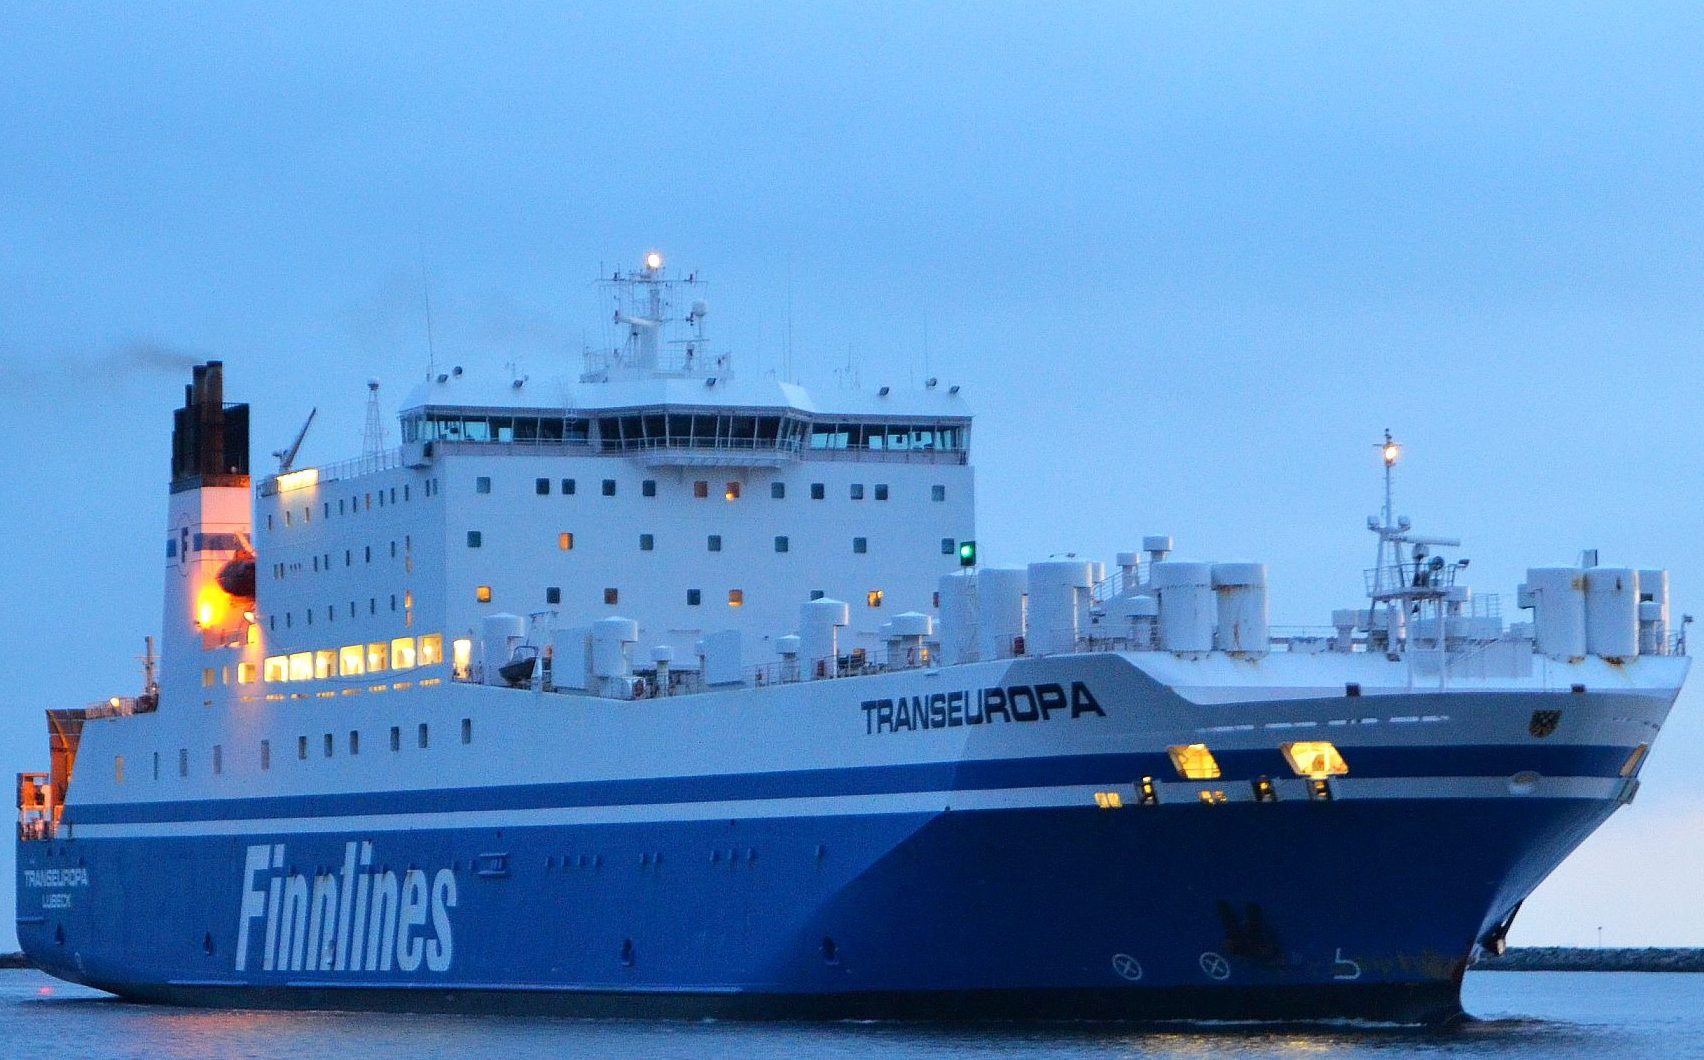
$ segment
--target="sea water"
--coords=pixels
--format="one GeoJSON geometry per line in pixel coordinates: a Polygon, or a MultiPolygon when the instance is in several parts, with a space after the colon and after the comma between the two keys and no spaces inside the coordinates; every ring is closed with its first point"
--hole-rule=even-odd
{"type": "Polygon", "coordinates": [[[725,1056],[748,1060],[1009,1057],[1023,1058],[1261,1056],[1354,1057],[1477,1056],[1545,1058],[1704,1057],[1704,974],[1483,972],[1468,976],[1463,1000],[1476,1019],[1443,1031],[1346,1024],[1277,1027],[1187,1024],[1142,1029],[1106,1024],[940,1026],[890,1023],[771,1024],[346,1013],[194,1010],[131,1004],[30,971],[0,971],[0,1055],[23,1058],[102,1057],[264,1058],[347,1057],[363,1060],[420,1060],[431,1057],[626,1057],[691,1060],[725,1056]]]}

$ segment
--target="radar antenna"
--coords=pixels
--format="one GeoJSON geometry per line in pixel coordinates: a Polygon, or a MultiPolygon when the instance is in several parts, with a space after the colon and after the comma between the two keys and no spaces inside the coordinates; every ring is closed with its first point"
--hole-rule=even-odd
{"type": "Polygon", "coordinates": [[[289,446],[284,449],[273,451],[272,455],[279,461],[279,474],[284,474],[291,470],[308,431],[317,413],[317,407],[313,407],[294,440],[289,446]]]}

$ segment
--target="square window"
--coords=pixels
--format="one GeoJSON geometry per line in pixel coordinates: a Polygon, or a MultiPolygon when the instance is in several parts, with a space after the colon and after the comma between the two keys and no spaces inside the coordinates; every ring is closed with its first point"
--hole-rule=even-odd
{"type": "Polygon", "coordinates": [[[547,604],[559,604],[561,601],[561,591],[560,587],[546,587],[545,596],[547,604]]]}
{"type": "Polygon", "coordinates": [[[722,549],[722,539],[721,535],[709,535],[707,541],[708,552],[720,552],[722,549]]]}
{"type": "Polygon", "coordinates": [[[865,493],[865,488],[863,484],[859,483],[850,484],[850,499],[855,500],[860,500],[864,499],[865,493]]]}
{"type": "Polygon", "coordinates": [[[605,605],[617,605],[619,598],[618,589],[614,588],[606,588],[603,595],[605,605]]]}
{"type": "Polygon", "coordinates": [[[574,535],[570,532],[561,532],[558,536],[558,548],[562,551],[569,551],[573,549],[574,545],[574,535]]]}
{"type": "Polygon", "coordinates": [[[728,501],[732,501],[738,499],[741,495],[741,484],[736,481],[730,481],[725,484],[724,498],[728,501]]]}
{"type": "Polygon", "coordinates": [[[815,601],[816,600],[824,598],[825,592],[819,589],[810,590],[809,599],[815,601]]]}
{"type": "Polygon", "coordinates": [[[535,481],[535,493],[542,496],[550,494],[551,483],[549,478],[537,478],[535,481]]]}
{"type": "Polygon", "coordinates": [[[654,548],[654,537],[650,534],[641,534],[639,537],[639,547],[641,551],[652,551],[654,548]]]}
{"type": "Polygon", "coordinates": [[[655,497],[657,492],[656,480],[642,480],[642,496],[647,497],[655,497]]]}
{"type": "Polygon", "coordinates": [[[771,486],[771,495],[773,499],[784,499],[786,491],[785,483],[781,482],[774,482],[771,486]]]}
{"type": "Polygon", "coordinates": [[[707,480],[696,480],[693,485],[693,497],[700,499],[708,498],[708,484],[707,480]]]}
{"type": "Polygon", "coordinates": [[[737,589],[731,589],[728,593],[728,606],[735,608],[743,606],[743,590],[737,589]]]}
{"type": "Polygon", "coordinates": [[[941,552],[945,555],[950,555],[954,554],[956,547],[956,543],[954,539],[950,538],[941,538],[941,552]]]}
{"type": "Polygon", "coordinates": [[[887,484],[877,483],[874,488],[874,499],[878,501],[885,501],[889,499],[889,488],[887,484]]]}
{"type": "Polygon", "coordinates": [[[482,547],[482,531],[471,530],[467,532],[467,547],[472,548],[477,548],[482,547]]]}
{"type": "Polygon", "coordinates": [[[871,608],[881,608],[885,593],[881,590],[870,590],[867,594],[867,606],[871,608]]]}
{"type": "Polygon", "coordinates": [[[853,540],[853,552],[856,554],[863,554],[867,553],[867,539],[863,537],[855,537],[853,540]]]}
{"type": "Polygon", "coordinates": [[[688,589],[686,593],[686,601],[688,606],[699,606],[701,603],[701,591],[698,589],[688,589]]]}
{"type": "Polygon", "coordinates": [[[946,497],[946,489],[945,485],[939,484],[931,486],[931,497],[932,501],[939,502],[945,501],[946,497]]]}
{"type": "Polygon", "coordinates": [[[492,591],[490,585],[481,585],[476,588],[476,601],[479,603],[490,603],[492,599],[492,591]]]}
{"type": "Polygon", "coordinates": [[[576,480],[566,478],[561,480],[560,485],[560,492],[564,495],[574,495],[576,492],[576,480]]]}
{"type": "Polygon", "coordinates": [[[825,483],[811,483],[810,499],[821,500],[825,498],[825,483]]]}
{"type": "Polygon", "coordinates": [[[606,479],[602,481],[602,496],[616,496],[616,480],[610,479],[606,479]]]}
{"type": "Polygon", "coordinates": [[[778,553],[787,553],[789,550],[789,538],[786,536],[776,536],[774,539],[774,550],[778,553]]]}
{"type": "Polygon", "coordinates": [[[491,477],[481,476],[476,478],[476,493],[481,494],[489,494],[491,491],[491,477]]]}

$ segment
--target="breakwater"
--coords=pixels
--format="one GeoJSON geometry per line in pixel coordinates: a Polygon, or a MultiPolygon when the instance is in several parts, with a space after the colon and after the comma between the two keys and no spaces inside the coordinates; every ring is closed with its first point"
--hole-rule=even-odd
{"type": "Polygon", "coordinates": [[[1704,948],[1675,948],[1657,947],[1635,948],[1535,947],[1514,947],[1497,957],[1485,956],[1472,967],[1479,971],[1630,971],[1653,972],[1704,972],[1704,948]]]}

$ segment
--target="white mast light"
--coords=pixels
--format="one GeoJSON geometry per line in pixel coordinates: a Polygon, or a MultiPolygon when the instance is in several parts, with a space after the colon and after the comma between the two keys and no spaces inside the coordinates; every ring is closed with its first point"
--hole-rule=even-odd
{"type": "Polygon", "coordinates": [[[645,257],[644,262],[647,269],[655,271],[660,269],[663,265],[663,257],[659,252],[651,251],[645,257]]]}

